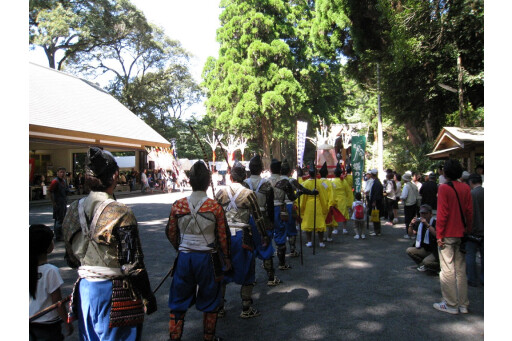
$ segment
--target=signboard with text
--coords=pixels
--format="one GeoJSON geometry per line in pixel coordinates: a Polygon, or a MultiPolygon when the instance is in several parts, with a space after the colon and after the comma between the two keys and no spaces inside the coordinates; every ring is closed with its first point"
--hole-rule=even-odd
{"type": "Polygon", "coordinates": [[[360,192],[361,190],[365,166],[365,160],[366,136],[352,136],[351,143],[351,162],[353,178],[353,185],[356,192],[360,192]]]}

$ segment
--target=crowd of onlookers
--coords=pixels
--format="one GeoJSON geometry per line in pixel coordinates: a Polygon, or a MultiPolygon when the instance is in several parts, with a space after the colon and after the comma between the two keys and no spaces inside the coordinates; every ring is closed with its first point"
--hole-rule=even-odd
{"type": "MultiPolygon", "coordinates": [[[[143,192],[151,192],[158,190],[165,192],[170,192],[178,189],[182,192],[188,184],[188,179],[185,172],[179,172],[178,176],[175,171],[167,171],[160,168],[159,170],[153,169],[145,169],[140,173],[132,168],[132,171],[120,171],[118,185],[125,186],[129,186],[130,193],[139,189],[143,192]]],[[[31,184],[33,193],[31,200],[38,200],[47,198],[49,186],[54,177],[50,171],[49,176],[39,175],[35,175],[31,184]]],[[[84,187],[84,182],[85,178],[83,172],[78,172],[74,177],[71,172],[66,172],[64,178],[68,191],[68,195],[75,194],[89,194],[88,189],[84,187]]]]}

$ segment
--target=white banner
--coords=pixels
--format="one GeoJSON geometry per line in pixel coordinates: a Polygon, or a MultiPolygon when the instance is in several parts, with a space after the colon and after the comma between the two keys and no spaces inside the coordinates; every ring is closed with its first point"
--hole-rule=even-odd
{"type": "Polygon", "coordinates": [[[306,140],[307,122],[299,121],[297,121],[297,139],[296,137],[297,145],[297,165],[301,167],[302,167],[303,164],[303,160],[305,145],[306,140]]]}

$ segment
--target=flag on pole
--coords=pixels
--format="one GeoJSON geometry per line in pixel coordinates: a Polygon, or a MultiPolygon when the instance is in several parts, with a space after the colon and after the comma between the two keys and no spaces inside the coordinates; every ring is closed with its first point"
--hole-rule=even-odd
{"type": "Polygon", "coordinates": [[[353,174],[353,184],[355,192],[361,192],[362,180],[364,171],[365,163],[365,158],[366,136],[352,136],[351,145],[351,162],[353,174]]]}
{"type": "Polygon", "coordinates": [[[303,165],[303,159],[305,147],[306,136],[307,126],[307,122],[299,121],[297,121],[297,136],[296,140],[297,146],[297,165],[300,167],[304,166],[303,165]]]}

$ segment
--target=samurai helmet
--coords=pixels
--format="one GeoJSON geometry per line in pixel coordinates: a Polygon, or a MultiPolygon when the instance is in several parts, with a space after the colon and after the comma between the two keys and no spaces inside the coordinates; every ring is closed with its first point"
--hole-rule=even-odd
{"type": "Polygon", "coordinates": [[[246,177],[246,170],[244,165],[237,160],[235,160],[235,161],[232,168],[231,169],[231,176],[233,180],[233,181],[241,183],[246,177]]]}
{"type": "Polygon", "coordinates": [[[113,155],[109,152],[101,149],[97,147],[90,147],[87,153],[86,166],[86,173],[90,176],[95,177],[103,181],[111,177],[119,168],[115,159],[113,155]]]}
{"type": "Polygon", "coordinates": [[[320,174],[322,178],[326,178],[328,173],[327,164],[325,161],[324,163],[319,171],[320,174]]]}
{"type": "Polygon", "coordinates": [[[283,175],[288,175],[290,173],[291,169],[289,163],[288,164],[287,159],[284,159],[281,164],[281,170],[280,174],[283,175]]]}
{"type": "Polygon", "coordinates": [[[278,159],[273,158],[271,161],[270,166],[271,173],[276,174],[280,174],[281,168],[281,161],[276,160],[278,159]]]}
{"type": "Polygon", "coordinates": [[[256,154],[255,156],[250,159],[249,166],[250,173],[253,175],[260,175],[263,169],[263,163],[259,154],[256,154]]]}
{"type": "Polygon", "coordinates": [[[334,172],[334,173],[336,177],[340,177],[342,175],[342,171],[340,163],[338,162],[336,166],[336,168],[334,172]]]}
{"type": "Polygon", "coordinates": [[[311,160],[308,165],[308,171],[311,178],[314,178],[316,175],[316,168],[313,162],[311,160]]]}

